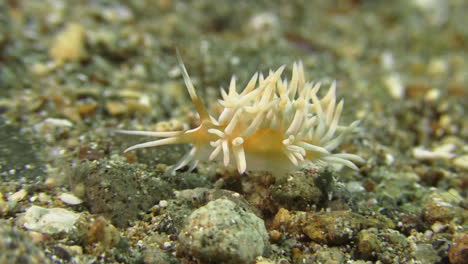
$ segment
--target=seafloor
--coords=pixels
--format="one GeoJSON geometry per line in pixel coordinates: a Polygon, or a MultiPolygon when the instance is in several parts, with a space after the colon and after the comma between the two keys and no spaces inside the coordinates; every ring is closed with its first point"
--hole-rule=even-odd
{"type": "Polygon", "coordinates": [[[343,0],[239,1],[199,0],[195,1],[149,0],[112,1],[0,0],[0,263],[422,263],[468,263],[468,53],[468,0],[343,0]],[[173,176],[164,174],[166,167],[175,163],[188,148],[184,146],[169,146],[124,153],[123,149],[145,139],[114,134],[113,129],[173,130],[192,127],[198,122],[177,65],[176,48],[180,53],[199,93],[211,109],[216,108],[220,86],[227,87],[233,74],[243,86],[256,71],[265,73],[286,63],[289,76],[292,63],[301,59],[308,79],[322,82],[326,86],[337,79],[339,97],[345,100],[342,123],[362,119],[359,131],[346,139],[339,150],[360,155],[367,161],[357,171],[328,168],[306,169],[275,178],[269,172],[241,174],[214,163],[203,163],[194,171],[180,170],[173,176]]]}

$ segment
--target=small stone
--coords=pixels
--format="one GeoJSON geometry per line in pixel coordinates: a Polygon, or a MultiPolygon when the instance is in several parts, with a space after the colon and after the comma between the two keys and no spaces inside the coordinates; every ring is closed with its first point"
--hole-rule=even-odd
{"type": "Polygon", "coordinates": [[[282,233],[277,230],[271,230],[270,232],[269,230],[270,240],[270,241],[274,243],[279,241],[282,237],[282,233]]]}
{"type": "Polygon", "coordinates": [[[67,251],[71,256],[79,256],[83,254],[83,248],[81,246],[77,245],[73,245],[69,246],[65,245],[60,246],[67,251]]]}
{"type": "Polygon", "coordinates": [[[428,73],[433,76],[440,76],[444,74],[448,71],[448,65],[447,61],[439,58],[440,59],[434,59],[429,62],[428,69],[428,73]]]}
{"type": "Polygon", "coordinates": [[[74,106],[73,107],[69,106],[64,106],[61,111],[63,114],[63,116],[70,120],[74,122],[80,122],[82,119],[78,111],[78,108],[74,106]]]}
{"type": "Polygon", "coordinates": [[[155,246],[151,244],[149,244],[145,246],[145,247],[143,263],[156,263],[160,264],[179,263],[179,261],[176,261],[174,257],[170,252],[171,251],[161,249],[159,246],[155,246]]]}
{"type": "Polygon", "coordinates": [[[63,201],[64,203],[72,205],[77,205],[82,203],[82,200],[72,194],[66,193],[62,193],[59,197],[59,199],[63,201]]]}
{"type": "Polygon", "coordinates": [[[95,149],[88,146],[81,146],[78,151],[78,155],[79,159],[83,160],[87,160],[92,161],[102,159],[105,155],[105,154],[104,150],[100,149],[95,149]]]}
{"type": "MultiPolygon", "coordinates": [[[[373,261],[372,263],[407,263],[411,261],[409,261],[412,248],[409,245],[407,238],[396,230],[375,228],[368,228],[360,231],[357,237],[357,255],[364,260],[373,261]],[[395,256],[401,256],[396,262],[395,261],[395,256]]],[[[420,263],[436,263],[434,262],[417,262],[420,263]]]]}
{"type": "Polygon", "coordinates": [[[69,182],[70,188],[76,196],[82,199],[91,213],[104,216],[111,220],[112,224],[118,227],[123,227],[128,225],[130,221],[135,220],[142,211],[150,210],[158,201],[169,198],[172,194],[171,185],[157,177],[152,177],[141,169],[142,167],[129,164],[122,160],[109,162],[104,160],[99,163],[84,163],[75,167],[71,172],[73,176],[69,182]]]}
{"type": "Polygon", "coordinates": [[[31,66],[30,71],[34,74],[38,76],[44,76],[55,69],[56,68],[56,64],[54,63],[36,63],[31,66]]]}
{"type": "Polygon", "coordinates": [[[453,158],[455,156],[452,152],[455,148],[455,144],[446,144],[435,148],[432,150],[428,150],[422,147],[417,147],[413,149],[413,155],[416,159],[423,160],[445,160],[453,158]]]}
{"type": "Polygon", "coordinates": [[[50,209],[32,205],[26,212],[24,216],[24,222],[23,226],[28,229],[48,234],[54,234],[62,232],[67,232],[71,230],[78,219],[80,215],[62,208],[52,208],[50,209]]]}
{"type": "Polygon", "coordinates": [[[133,20],[134,18],[134,14],[133,16],[132,10],[125,6],[116,4],[118,5],[115,5],[104,9],[103,11],[102,9],[102,17],[106,20],[110,22],[129,22],[133,20]]]}
{"type": "Polygon", "coordinates": [[[348,211],[334,211],[330,212],[318,213],[309,214],[305,225],[303,231],[311,240],[320,243],[331,245],[342,245],[350,241],[359,232],[362,227],[364,220],[360,215],[352,213],[348,211]]]}
{"type": "Polygon", "coordinates": [[[168,204],[167,200],[162,200],[159,202],[159,206],[162,208],[166,208],[168,205],[168,204]]]}
{"type": "Polygon", "coordinates": [[[315,182],[315,177],[311,177],[311,176],[302,172],[297,172],[286,177],[279,177],[270,188],[272,198],[284,208],[296,210],[307,210],[310,206],[318,203],[322,196],[322,192],[315,182]]]}
{"type": "Polygon", "coordinates": [[[103,217],[99,217],[90,225],[86,234],[86,244],[88,251],[95,252],[95,253],[102,252],[106,249],[110,248],[115,245],[120,241],[120,236],[119,232],[115,226],[110,223],[103,217]]]}
{"type": "Polygon", "coordinates": [[[35,128],[36,132],[44,133],[53,129],[60,128],[60,127],[65,128],[69,128],[73,126],[72,122],[66,119],[50,118],[46,118],[46,119],[39,123],[35,125],[34,126],[34,130],[35,128]]]}
{"type": "Polygon", "coordinates": [[[439,233],[444,231],[448,226],[448,225],[443,224],[439,222],[435,222],[431,227],[432,231],[436,233],[439,233]]]}
{"type": "Polygon", "coordinates": [[[440,197],[436,196],[432,196],[424,204],[422,212],[423,219],[431,225],[437,222],[445,223],[449,223],[456,215],[458,211],[458,207],[453,206],[451,203],[445,201],[440,197]]]}
{"type": "Polygon", "coordinates": [[[6,216],[8,214],[9,208],[8,204],[4,199],[2,193],[0,193],[0,217],[6,216]]]}
{"type": "Polygon", "coordinates": [[[202,261],[221,263],[252,263],[256,257],[261,255],[269,248],[268,235],[263,221],[254,214],[237,205],[233,201],[222,198],[211,202],[194,211],[187,219],[186,225],[180,233],[179,240],[181,244],[181,248],[189,254],[198,258],[202,261]]]}
{"type": "Polygon", "coordinates": [[[426,100],[430,102],[434,102],[440,98],[440,90],[435,88],[433,89],[432,89],[426,93],[425,98],[426,100]]]}
{"type": "Polygon", "coordinates": [[[167,242],[167,241],[163,243],[162,248],[163,249],[167,249],[171,248],[172,244],[171,242],[167,242]]]}
{"type": "Polygon", "coordinates": [[[98,105],[96,102],[92,101],[86,101],[88,102],[83,102],[78,104],[77,109],[80,116],[84,118],[85,117],[91,116],[96,112],[98,105]]]}
{"type": "Polygon", "coordinates": [[[278,229],[282,229],[286,227],[292,221],[292,217],[290,213],[287,209],[281,208],[280,208],[274,218],[273,223],[273,228],[278,229]]]}
{"type": "Polygon", "coordinates": [[[33,231],[29,231],[28,233],[31,240],[35,245],[39,245],[45,241],[47,235],[45,235],[39,232],[33,231]]]}
{"type": "Polygon", "coordinates": [[[315,254],[315,259],[316,263],[337,264],[341,263],[345,263],[345,257],[344,253],[340,251],[340,249],[333,247],[327,248],[326,247],[319,249],[315,254]]]}
{"type": "Polygon", "coordinates": [[[66,26],[65,30],[58,35],[52,45],[49,51],[49,54],[54,61],[59,64],[64,62],[71,61],[78,61],[84,58],[86,53],[85,44],[85,29],[81,25],[77,24],[70,24],[66,26]]]}
{"type": "Polygon", "coordinates": [[[51,189],[57,185],[57,179],[54,177],[48,177],[45,181],[44,183],[47,188],[51,189]]]}
{"type": "Polygon", "coordinates": [[[415,246],[413,254],[416,260],[420,263],[440,263],[441,257],[439,256],[438,255],[436,251],[431,244],[425,243],[419,243],[415,246]]]}
{"type": "Polygon", "coordinates": [[[393,53],[387,50],[382,53],[380,58],[381,66],[386,70],[390,70],[394,69],[395,64],[395,60],[394,55],[393,53]]]}
{"type": "Polygon", "coordinates": [[[468,170],[468,155],[463,155],[458,157],[453,160],[453,165],[454,165],[459,168],[466,170],[468,170]]]}
{"type": "Polygon", "coordinates": [[[355,181],[351,181],[346,184],[346,188],[349,192],[356,193],[364,192],[365,190],[365,188],[363,187],[361,182],[355,181]]]}
{"type": "Polygon", "coordinates": [[[404,96],[405,92],[405,87],[402,82],[400,75],[398,73],[394,73],[387,76],[384,78],[383,82],[389,93],[391,97],[392,97],[396,99],[400,99],[404,96]]]}
{"type": "Polygon", "coordinates": [[[420,217],[416,215],[408,214],[402,214],[399,219],[398,226],[401,231],[402,232],[406,234],[412,234],[410,233],[414,231],[412,230],[420,231],[424,230],[424,224],[420,217]]]}
{"type": "Polygon", "coordinates": [[[38,198],[39,202],[44,203],[50,203],[52,201],[51,196],[44,192],[42,192],[38,194],[38,198]]]}
{"type": "Polygon", "coordinates": [[[449,257],[450,263],[455,264],[465,264],[468,259],[468,233],[461,233],[455,238],[453,243],[450,249],[449,250],[449,257]]]}
{"type": "Polygon", "coordinates": [[[116,101],[111,101],[107,103],[106,104],[106,110],[113,116],[117,116],[126,114],[129,110],[128,111],[128,107],[126,104],[116,101]]]}
{"type": "Polygon", "coordinates": [[[259,33],[261,34],[270,31],[274,30],[278,25],[278,18],[274,13],[268,12],[264,12],[262,13],[258,13],[251,17],[249,22],[248,23],[248,30],[253,33],[259,33]]]}
{"type": "Polygon", "coordinates": [[[12,194],[8,197],[8,200],[11,201],[18,202],[22,200],[26,197],[27,193],[28,192],[24,189],[21,189],[21,190],[12,194]]]}
{"type": "Polygon", "coordinates": [[[365,259],[373,259],[377,256],[375,255],[382,252],[382,243],[378,237],[376,232],[375,231],[373,228],[368,230],[363,230],[359,233],[358,237],[358,241],[357,248],[361,256],[365,259]]]}
{"type": "Polygon", "coordinates": [[[282,261],[278,262],[264,257],[258,257],[256,260],[255,264],[274,264],[283,263],[282,261]]]}

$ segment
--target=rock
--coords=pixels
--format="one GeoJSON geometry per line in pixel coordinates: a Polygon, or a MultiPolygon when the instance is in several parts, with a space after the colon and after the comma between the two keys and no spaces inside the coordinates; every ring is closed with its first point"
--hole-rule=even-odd
{"type": "Polygon", "coordinates": [[[265,253],[269,250],[268,234],[265,228],[263,221],[254,214],[230,200],[222,198],[211,202],[194,211],[188,218],[185,226],[179,235],[179,240],[182,250],[190,255],[198,258],[202,261],[221,263],[251,263],[256,257],[265,253]]]}
{"type": "Polygon", "coordinates": [[[279,177],[275,183],[275,184],[270,187],[272,198],[277,202],[283,207],[288,209],[301,210],[305,210],[311,206],[318,203],[322,196],[322,192],[314,182],[314,178],[301,172],[297,172],[286,177],[279,177]]]}
{"type": "Polygon", "coordinates": [[[392,98],[396,99],[400,99],[404,97],[405,93],[405,86],[399,73],[394,72],[383,78],[383,83],[392,98]]]}
{"type": "Polygon", "coordinates": [[[118,229],[116,228],[103,217],[98,217],[88,228],[86,235],[86,239],[85,239],[88,252],[98,253],[103,252],[108,249],[116,245],[120,240],[120,235],[118,229]]]}
{"type": "Polygon", "coordinates": [[[337,264],[343,263],[345,263],[345,257],[344,253],[341,252],[339,248],[333,247],[330,248],[323,248],[318,250],[315,254],[315,263],[337,264]]]}
{"type": "Polygon", "coordinates": [[[62,232],[67,232],[71,230],[78,219],[80,215],[64,209],[60,208],[52,208],[50,209],[32,205],[26,212],[24,216],[24,222],[23,226],[27,229],[49,234],[54,234],[62,232]]]}
{"type": "Polygon", "coordinates": [[[149,209],[160,200],[169,198],[172,194],[171,187],[168,183],[160,179],[157,174],[144,169],[142,166],[131,165],[122,161],[118,161],[112,162],[104,159],[97,162],[83,163],[75,168],[71,173],[70,187],[76,194],[81,193],[81,197],[91,213],[104,216],[111,220],[112,224],[118,227],[122,227],[127,226],[129,222],[137,218],[138,214],[149,209]]]}
{"type": "Polygon", "coordinates": [[[86,54],[85,41],[85,31],[84,27],[78,24],[68,24],[63,32],[57,35],[55,40],[49,50],[50,57],[57,63],[61,63],[71,61],[79,61],[83,59],[86,54]]]}
{"type": "Polygon", "coordinates": [[[414,247],[412,256],[413,255],[415,259],[421,263],[440,263],[441,258],[431,244],[427,243],[417,243],[414,247]]]}
{"type": "Polygon", "coordinates": [[[462,233],[456,237],[450,249],[449,250],[449,257],[450,263],[457,264],[461,264],[465,263],[468,259],[468,233],[462,233]]]}
{"type": "Polygon", "coordinates": [[[363,230],[359,233],[358,238],[358,242],[357,246],[360,256],[367,260],[371,259],[375,259],[376,256],[382,252],[382,243],[378,237],[376,232],[374,228],[369,230],[363,230]]]}
{"type": "Polygon", "coordinates": [[[365,218],[357,214],[347,211],[334,211],[323,213],[309,214],[306,224],[303,229],[303,232],[312,240],[319,243],[330,245],[341,245],[346,243],[353,239],[358,232],[359,232],[366,220],[365,218]]]}
{"type": "Polygon", "coordinates": [[[418,159],[419,160],[446,160],[454,158],[455,156],[456,155],[451,152],[455,149],[455,144],[446,144],[438,146],[431,150],[425,149],[424,147],[420,146],[417,147],[412,150],[414,158],[418,159]]]}
{"type": "Polygon", "coordinates": [[[437,222],[445,223],[449,223],[457,214],[460,211],[459,208],[446,201],[442,198],[436,195],[432,195],[423,205],[422,216],[425,221],[430,224],[433,224],[437,222]]]}
{"type": "Polygon", "coordinates": [[[9,211],[9,207],[7,202],[4,200],[3,195],[0,191],[0,217],[3,217],[7,215],[9,211]]]}
{"type": "Polygon", "coordinates": [[[18,202],[22,200],[26,197],[27,193],[28,192],[24,189],[19,190],[19,191],[12,194],[8,197],[8,201],[11,201],[18,202]]]}
{"type": "Polygon", "coordinates": [[[453,164],[457,167],[464,170],[468,170],[468,155],[463,155],[458,157],[453,160],[453,164]]]}
{"type": "Polygon", "coordinates": [[[106,109],[109,113],[109,114],[113,116],[117,116],[122,115],[128,112],[129,112],[128,107],[127,105],[121,102],[115,101],[110,101],[106,103],[106,109]]]}
{"type": "Polygon", "coordinates": [[[163,264],[178,263],[173,260],[174,257],[167,251],[155,246],[148,246],[144,252],[144,263],[156,263],[163,264]]]}
{"type": "Polygon", "coordinates": [[[282,208],[280,208],[274,218],[272,223],[272,227],[279,230],[284,229],[282,230],[287,230],[291,224],[293,217],[290,212],[286,209],[282,208]]]}
{"type": "MultiPolygon", "coordinates": [[[[397,231],[390,229],[385,230],[376,228],[370,228],[368,229],[361,230],[357,236],[357,245],[358,255],[365,260],[371,261],[375,261],[375,263],[382,263],[386,264],[397,263],[408,263],[413,256],[411,256],[411,252],[412,248],[410,247],[406,237],[397,231]]],[[[417,262],[420,263],[436,263],[434,262],[417,262]]]]}

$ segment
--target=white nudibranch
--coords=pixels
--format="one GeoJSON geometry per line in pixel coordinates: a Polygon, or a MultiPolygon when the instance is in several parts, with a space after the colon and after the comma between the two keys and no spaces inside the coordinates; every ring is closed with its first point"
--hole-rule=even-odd
{"type": "Polygon", "coordinates": [[[172,172],[188,165],[193,169],[201,161],[221,160],[226,167],[234,165],[241,174],[247,171],[269,171],[273,173],[285,173],[311,164],[320,165],[342,165],[358,170],[354,162],[365,162],[362,158],[354,154],[346,153],[333,153],[343,140],[345,135],[356,128],[359,122],[355,121],[348,126],[338,125],[343,106],[343,99],[337,103],[335,98],[336,82],[332,83],[325,96],[319,98],[317,94],[322,84],[305,81],[302,62],[293,64],[292,76],[289,82],[281,78],[285,65],[265,77],[261,74],[255,73],[244,89],[239,93],[236,88],[236,78],[232,78],[227,92],[221,89],[221,98],[218,103],[224,108],[217,118],[209,114],[194,87],[182,60],[178,57],[180,66],[187,89],[200,118],[199,127],[185,131],[163,132],[120,130],[116,132],[127,134],[164,138],[128,147],[125,152],[136,149],[173,144],[191,144],[192,148],[178,163],[171,167],[172,172]]]}

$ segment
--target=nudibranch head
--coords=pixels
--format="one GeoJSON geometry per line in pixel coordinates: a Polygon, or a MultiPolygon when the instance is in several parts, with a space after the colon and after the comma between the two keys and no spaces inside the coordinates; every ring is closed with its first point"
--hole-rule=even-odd
{"type": "Polygon", "coordinates": [[[234,165],[241,174],[247,171],[269,171],[275,173],[287,172],[310,164],[341,165],[357,170],[357,166],[352,162],[363,162],[362,158],[354,154],[346,153],[333,153],[343,140],[345,134],[357,126],[358,120],[347,126],[338,125],[343,106],[343,100],[337,103],[335,98],[336,82],[332,83],[325,96],[319,98],[318,93],[321,83],[305,82],[303,66],[301,62],[293,64],[292,76],[289,82],[281,78],[284,66],[264,77],[256,72],[241,92],[236,91],[236,78],[232,78],[227,92],[221,89],[222,98],[219,103],[223,110],[218,116],[210,115],[196,92],[182,60],[178,57],[184,80],[191,99],[200,117],[199,127],[185,131],[163,132],[120,130],[118,132],[127,134],[160,137],[160,139],[132,146],[124,151],[171,144],[191,144],[193,148],[170,170],[175,171],[187,165],[192,169],[201,161],[221,160],[225,167],[234,165]]]}

